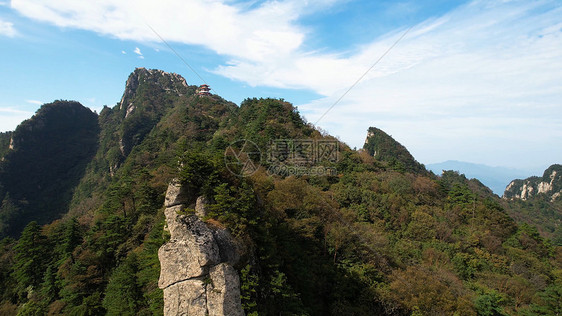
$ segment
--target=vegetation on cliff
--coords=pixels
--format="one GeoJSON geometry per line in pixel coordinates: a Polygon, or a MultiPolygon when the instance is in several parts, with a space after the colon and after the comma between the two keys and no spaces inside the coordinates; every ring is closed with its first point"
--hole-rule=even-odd
{"type": "Polygon", "coordinates": [[[555,164],[546,169],[542,177],[537,176],[524,179],[518,179],[511,182],[506,189],[503,197],[508,205],[508,212],[518,223],[525,223],[537,227],[539,233],[544,237],[552,239],[553,243],[562,247],[562,165],[555,164]]]}

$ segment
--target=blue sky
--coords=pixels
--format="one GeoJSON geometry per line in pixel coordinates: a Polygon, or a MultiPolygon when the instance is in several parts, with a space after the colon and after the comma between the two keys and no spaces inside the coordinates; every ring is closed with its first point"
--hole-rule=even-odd
{"type": "Polygon", "coordinates": [[[381,128],[403,143],[422,164],[455,160],[534,170],[562,161],[562,3],[558,1],[446,1],[294,0],[262,1],[202,0],[131,1],[121,0],[86,1],[68,0],[0,0],[0,131],[13,130],[22,120],[30,117],[42,103],[71,98],[99,112],[103,105],[113,106],[119,101],[128,75],[136,67],[156,68],[183,75],[190,84],[202,83],[158,37],[162,37],[222,96],[237,103],[248,97],[279,97],[294,103],[307,119],[354,147],[361,147],[369,125],[381,128]],[[410,32],[324,117],[326,111],[411,26],[410,32]]]}

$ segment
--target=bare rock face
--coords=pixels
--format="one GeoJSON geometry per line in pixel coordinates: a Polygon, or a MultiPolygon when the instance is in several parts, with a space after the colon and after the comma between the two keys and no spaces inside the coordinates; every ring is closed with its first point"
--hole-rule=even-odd
{"type": "Polygon", "coordinates": [[[206,207],[206,206],[208,203],[208,201],[206,197],[205,196],[202,196],[198,197],[196,202],[195,211],[196,215],[200,218],[203,218],[207,216],[208,215],[208,211],[206,207]]]}
{"type": "Polygon", "coordinates": [[[533,176],[523,180],[520,179],[514,180],[505,188],[503,199],[514,200],[518,199],[523,200],[527,200],[542,195],[551,202],[553,202],[561,196],[562,190],[562,165],[555,164],[546,169],[542,177],[533,176]]]}
{"type": "Polygon", "coordinates": [[[169,185],[166,193],[165,200],[165,204],[166,208],[187,203],[188,201],[188,194],[184,188],[183,188],[178,180],[173,180],[169,185]]]}
{"type": "Polygon", "coordinates": [[[207,308],[206,286],[204,280],[196,279],[191,280],[187,280],[183,282],[176,283],[164,288],[164,315],[207,315],[207,308]]]}
{"type": "Polygon", "coordinates": [[[240,304],[240,281],[235,269],[227,263],[222,263],[211,268],[210,276],[211,283],[207,286],[207,307],[209,312],[209,316],[243,316],[244,314],[241,308],[237,308],[240,304]]]}
{"type": "Polygon", "coordinates": [[[197,254],[193,254],[189,246],[183,242],[171,242],[165,244],[160,248],[158,253],[161,265],[161,272],[158,284],[160,288],[165,289],[171,285],[184,281],[203,276],[207,274],[209,268],[200,265],[197,259],[197,254]]]}
{"type": "Polygon", "coordinates": [[[135,146],[141,143],[152,129],[156,126],[159,117],[163,116],[166,112],[174,106],[174,102],[169,99],[171,97],[176,98],[193,92],[192,88],[189,88],[184,78],[177,74],[171,73],[167,73],[163,71],[154,69],[136,68],[134,72],[130,74],[127,80],[124,92],[119,105],[119,114],[124,121],[122,128],[118,133],[119,140],[122,158],[126,158],[135,146]]]}
{"type": "MultiPolygon", "coordinates": [[[[212,315],[244,315],[240,300],[240,284],[238,275],[233,266],[241,259],[238,251],[240,247],[227,230],[205,224],[197,215],[189,215],[181,214],[184,206],[188,202],[186,193],[178,181],[173,181],[168,188],[165,201],[165,212],[167,227],[171,236],[170,241],[160,248],[158,254],[161,266],[159,286],[164,292],[164,315],[168,316],[177,315],[201,316],[212,315]]],[[[204,198],[198,198],[196,208],[204,209],[207,202],[204,198]]]]}
{"type": "Polygon", "coordinates": [[[124,93],[120,102],[120,109],[126,108],[126,113],[125,118],[129,116],[134,111],[136,107],[132,102],[139,86],[146,81],[151,81],[160,86],[165,91],[175,93],[182,96],[185,92],[181,87],[187,87],[187,82],[181,75],[173,73],[169,73],[156,69],[146,69],[141,67],[136,69],[128,78],[126,84],[124,93]]]}

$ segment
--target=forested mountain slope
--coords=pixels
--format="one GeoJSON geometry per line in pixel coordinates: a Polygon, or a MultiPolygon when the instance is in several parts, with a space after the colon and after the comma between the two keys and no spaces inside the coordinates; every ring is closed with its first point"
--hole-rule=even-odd
{"type": "Polygon", "coordinates": [[[291,103],[274,99],[246,99],[239,107],[217,96],[200,96],[178,76],[154,70],[137,69],[128,80],[122,102],[111,108],[107,107],[99,114],[97,146],[76,187],[65,217],[46,225],[28,224],[19,239],[3,239],[0,249],[0,313],[27,315],[163,315],[162,291],[157,286],[160,268],[156,251],[170,238],[164,226],[164,195],[169,182],[177,177],[189,193],[183,214],[193,214],[198,196],[206,196],[209,211],[204,219],[206,224],[227,229],[247,250],[235,268],[240,276],[241,303],[247,315],[524,315],[561,313],[562,251],[527,225],[517,225],[497,197],[479,182],[448,171],[439,178],[427,172],[408,152],[388,135],[374,128],[368,130],[381,136],[366,144],[366,151],[355,151],[305,122],[291,103]],[[323,167],[338,171],[334,174],[289,176],[271,173],[273,165],[282,159],[271,159],[271,153],[285,143],[291,155],[307,155],[306,143],[315,146],[337,143],[337,159],[311,159],[294,167],[323,167]],[[235,157],[251,159],[256,168],[250,173],[239,173],[246,164],[231,164],[225,152],[246,153],[235,157]],[[250,153],[246,151],[250,142],[258,148],[250,153]]]}
{"type": "Polygon", "coordinates": [[[25,225],[32,220],[42,224],[46,224],[58,218],[67,212],[73,190],[83,176],[84,170],[97,149],[99,128],[96,114],[87,108],[76,102],[64,101],[57,101],[43,105],[32,118],[21,123],[14,132],[2,135],[11,137],[2,137],[4,147],[8,142],[8,147],[0,164],[0,197],[2,201],[0,208],[0,236],[18,236],[25,225]]]}

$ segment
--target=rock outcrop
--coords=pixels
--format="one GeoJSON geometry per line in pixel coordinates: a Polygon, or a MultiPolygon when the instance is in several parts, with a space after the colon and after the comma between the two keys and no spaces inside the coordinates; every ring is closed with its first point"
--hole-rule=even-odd
{"type": "MultiPolygon", "coordinates": [[[[244,315],[240,299],[240,284],[239,277],[233,266],[239,261],[241,248],[226,229],[206,224],[196,215],[181,215],[182,211],[187,203],[189,195],[178,181],[173,181],[168,188],[165,201],[165,212],[167,227],[171,235],[170,240],[160,248],[158,254],[161,266],[159,286],[164,292],[164,315],[169,316],[177,315],[202,316],[235,316],[244,315]]],[[[199,214],[204,214],[206,198],[199,197],[195,207],[199,214]]]]}
{"type": "Polygon", "coordinates": [[[506,188],[502,198],[512,200],[516,199],[527,200],[542,194],[545,197],[552,202],[560,198],[562,191],[562,165],[555,164],[546,169],[542,177],[532,177],[522,180],[521,179],[513,180],[506,188]]]}

